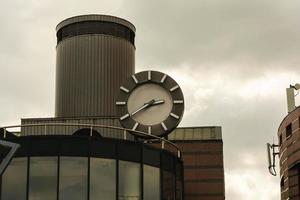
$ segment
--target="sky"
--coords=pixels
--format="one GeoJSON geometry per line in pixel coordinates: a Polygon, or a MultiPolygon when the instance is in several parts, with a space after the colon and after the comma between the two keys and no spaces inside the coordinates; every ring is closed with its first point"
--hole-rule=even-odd
{"type": "Polygon", "coordinates": [[[185,95],[186,107],[181,126],[222,126],[224,149],[226,200],[280,200],[279,177],[268,175],[266,146],[267,142],[277,142],[277,129],[283,117],[287,114],[285,88],[300,81],[300,1],[292,0],[253,0],[249,1],[241,0],[154,0],[150,1],[132,0],[91,0],[87,1],[71,0],[2,0],[0,10],[0,85],[1,99],[0,125],[20,124],[20,118],[41,117],[54,117],[55,67],[55,48],[56,44],[55,27],[62,19],[81,14],[101,14],[114,15],[131,21],[136,26],[136,72],[148,69],[162,71],[172,76],[180,85],[185,95]]]}

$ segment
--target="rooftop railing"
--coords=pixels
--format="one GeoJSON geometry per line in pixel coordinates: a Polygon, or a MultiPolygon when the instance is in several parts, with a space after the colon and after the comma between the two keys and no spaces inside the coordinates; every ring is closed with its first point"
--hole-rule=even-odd
{"type": "MultiPolygon", "coordinates": [[[[121,131],[123,132],[123,138],[124,140],[128,140],[128,135],[131,135],[135,137],[141,138],[144,142],[152,142],[159,143],[161,149],[167,149],[171,151],[174,150],[177,154],[178,157],[181,158],[181,152],[178,146],[174,143],[162,137],[135,130],[128,129],[120,127],[115,126],[103,125],[90,124],[70,123],[41,123],[37,124],[32,124],[16,125],[0,127],[4,132],[3,133],[3,137],[7,139],[7,132],[11,129],[19,128],[32,127],[43,127],[43,132],[39,135],[54,135],[52,134],[48,134],[48,128],[52,126],[63,126],[68,127],[73,126],[90,129],[90,136],[94,135],[93,134],[93,130],[97,128],[111,129],[121,131]],[[172,148],[170,149],[165,147],[167,146],[166,145],[172,148]]],[[[21,133],[23,134],[14,134],[16,137],[27,136],[31,134],[26,134],[28,135],[21,133]]],[[[71,135],[69,134],[62,134],[65,135],[71,135]]],[[[120,134],[118,133],[116,132],[116,134],[120,134]]]]}

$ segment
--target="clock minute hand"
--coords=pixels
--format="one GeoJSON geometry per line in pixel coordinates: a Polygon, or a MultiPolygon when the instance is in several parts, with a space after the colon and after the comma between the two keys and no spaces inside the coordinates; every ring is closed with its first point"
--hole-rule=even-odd
{"type": "Polygon", "coordinates": [[[144,109],[152,105],[155,101],[153,98],[152,100],[151,100],[148,102],[147,102],[142,106],[135,111],[131,113],[131,117],[132,116],[144,109]]]}

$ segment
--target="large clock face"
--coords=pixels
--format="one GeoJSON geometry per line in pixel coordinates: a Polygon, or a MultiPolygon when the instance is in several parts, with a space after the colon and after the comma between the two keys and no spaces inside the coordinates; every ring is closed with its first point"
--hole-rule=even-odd
{"type": "Polygon", "coordinates": [[[120,92],[116,102],[117,112],[121,125],[127,129],[136,130],[159,136],[166,135],[176,128],[181,120],[184,108],[184,101],[182,92],[178,84],[169,76],[163,73],[155,71],[144,71],[133,75],[129,80],[120,87],[120,92]]]}

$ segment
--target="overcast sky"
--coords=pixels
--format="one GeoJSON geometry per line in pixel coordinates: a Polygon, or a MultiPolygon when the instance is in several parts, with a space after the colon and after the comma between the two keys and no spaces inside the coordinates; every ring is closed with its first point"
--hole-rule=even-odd
{"type": "Polygon", "coordinates": [[[280,122],[286,114],[285,88],[291,83],[300,82],[300,1],[292,0],[193,0],[153,0],[149,1],[133,0],[92,0],[88,1],[26,0],[2,0],[0,10],[0,80],[1,104],[0,125],[20,124],[20,118],[35,117],[46,117],[54,115],[55,58],[55,26],[62,20],[68,17],[81,14],[111,14],[127,19],[136,26],[136,71],[151,69],[162,71],[171,75],[182,87],[186,101],[186,110],[181,126],[202,126],[215,125],[222,126],[223,132],[226,187],[226,200],[280,200],[279,178],[268,175],[265,142],[277,141],[276,134],[280,122]]]}

